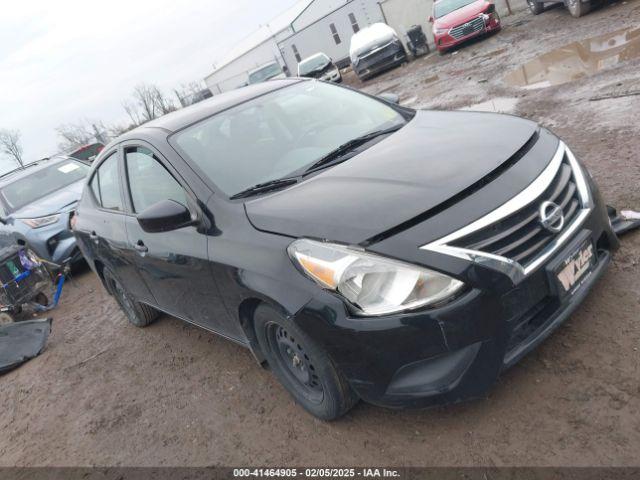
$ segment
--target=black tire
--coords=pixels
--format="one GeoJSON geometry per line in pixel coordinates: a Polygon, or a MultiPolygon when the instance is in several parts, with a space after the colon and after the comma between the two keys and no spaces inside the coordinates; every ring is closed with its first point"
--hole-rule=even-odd
{"type": "Polygon", "coordinates": [[[128,321],[133,325],[139,328],[146,327],[159,317],[159,312],[153,308],[145,304],[139,302],[132,298],[130,294],[126,291],[114,274],[106,268],[103,273],[108,289],[117,301],[120,307],[127,317],[128,321]]]}
{"type": "Polygon", "coordinates": [[[327,421],[339,418],[354,406],[358,399],[341,373],[336,368],[326,352],[293,323],[271,307],[263,304],[256,309],[254,316],[254,327],[259,345],[270,367],[277,378],[299,404],[315,417],[327,421]]]}
{"type": "Polygon", "coordinates": [[[566,4],[569,11],[572,16],[576,18],[579,18],[589,12],[591,8],[591,2],[584,2],[580,0],[566,0],[566,4]]]}
{"type": "Polygon", "coordinates": [[[530,10],[534,15],[538,15],[544,11],[544,4],[536,1],[534,0],[527,0],[528,5],[530,10]]]}

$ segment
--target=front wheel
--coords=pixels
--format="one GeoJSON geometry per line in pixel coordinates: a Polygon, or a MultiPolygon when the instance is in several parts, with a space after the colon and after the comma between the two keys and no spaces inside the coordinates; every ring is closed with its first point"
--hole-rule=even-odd
{"type": "Polygon", "coordinates": [[[254,317],[254,328],[260,347],[276,377],[300,405],[313,415],[323,420],[333,420],[345,414],[357,402],[357,398],[341,373],[336,368],[324,350],[292,322],[267,305],[261,305],[256,310],[254,317]]]}
{"type": "Polygon", "coordinates": [[[106,269],[103,272],[105,280],[110,292],[112,293],[130,323],[135,326],[141,328],[146,327],[159,317],[159,312],[151,307],[141,303],[132,298],[112,272],[106,269]]]}
{"type": "Polygon", "coordinates": [[[584,2],[580,0],[567,0],[567,7],[570,13],[573,17],[578,18],[586,14],[590,11],[591,7],[590,2],[584,2]]]}
{"type": "Polygon", "coordinates": [[[536,1],[537,0],[527,0],[528,5],[531,12],[535,15],[537,15],[543,12],[544,8],[544,4],[536,1]]]}

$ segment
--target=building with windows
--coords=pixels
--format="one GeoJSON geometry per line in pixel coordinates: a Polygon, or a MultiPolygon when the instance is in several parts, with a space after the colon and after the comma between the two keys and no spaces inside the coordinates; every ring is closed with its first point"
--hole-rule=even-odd
{"type": "Polygon", "coordinates": [[[240,87],[248,83],[248,72],[268,63],[276,61],[291,75],[296,75],[298,63],[303,59],[320,52],[324,53],[340,66],[346,66],[349,62],[349,49],[351,36],[362,28],[384,20],[383,12],[377,0],[303,0],[268,24],[249,36],[219,63],[212,74],[205,78],[206,85],[214,94],[240,87]]]}

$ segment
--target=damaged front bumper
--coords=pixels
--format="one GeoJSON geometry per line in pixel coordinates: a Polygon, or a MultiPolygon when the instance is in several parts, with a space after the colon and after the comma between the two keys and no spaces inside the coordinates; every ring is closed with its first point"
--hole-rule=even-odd
{"type": "Polygon", "coordinates": [[[570,241],[539,268],[528,275],[512,288],[501,292],[488,285],[486,289],[473,289],[451,303],[437,309],[411,312],[386,317],[368,318],[350,316],[341,300],[333,295],[323,291],[323,297],[310,303],[293,318],[298,325],[327,348],[331,357],[360,397],[369,403],[389,407],[421,407],[453,403],[468,399],[484,397],[501,372],[513,365],[545,339],[572,314],[605,271],[618,244],[603,205],[598,203],[570,241]],[[558,264],[571,257],[586,242],[593,246],[593,264],[576,289],[569,294],[560,292],[554,277],[558,264]]]}

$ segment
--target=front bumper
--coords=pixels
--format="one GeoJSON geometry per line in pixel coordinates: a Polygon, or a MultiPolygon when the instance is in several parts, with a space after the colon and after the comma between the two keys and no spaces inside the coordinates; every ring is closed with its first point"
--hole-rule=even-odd
{"type": "Polygon", "coordinates": [[[458,38],[453,37],[449,32],[442,34],[436,34],[434,31],[434,39],[438,50],[442,52],[462,44],[472,39],[482,35],[497,31],[501,29],[501,19],[497,16],[487,21],[483,29],[462,37],[458,38]]]}
{"type": "Polygon", "coordinates": [[[357,65],[353,65],[353,69],[360,79],[367,78],[402,64],[407,60],[406,54],[402,46],[399,44],[393,44],[383,49],[368,55],[363,59],[359,61],[357,65]]]}
{"type": "Polygon", "coordinates": [[[77,246],[76,240],[69,227],[70,212],[63,212],[56,223],[37,229],[32,229],[25,226],[21,233],[21,235],[32,250],[34,250],[39,257],[45,260],[59,265],[70,258],[72,262],[79,261],[82,257],[77,246]]]}
{"type": "Polygon", "coordinates": [[[336,68],[335,70],[327,72],[327,73],[320,77],[320,80],[329,82],[340,83],[342,80],[342,78],[339,70],[336,68]]]}
{"type": "Polygon", "coordinates": [[[619,242],[611,228],[605,208],[597,194],[594,198],[595,206],[577,233],[543,265],[507,291],[493,291],[489,285],[486,289],[473,289],[443,308],[379,318],[358,318],[350,316],[341,300],[326,292],[306,306],[294,318],[301,328],[327,348],[331,357],[360,397],[367,402],[388,407],[421,407],[451,403],[484,396],[502,371],[514,364],[546,338],[571,315],[605,271],[619,242]],[[572,254],[578,242],[591,241],[597,253],[597,261],[579,289],[570,297],[561,297],[551,280],[547,268],[572,254]]]}

